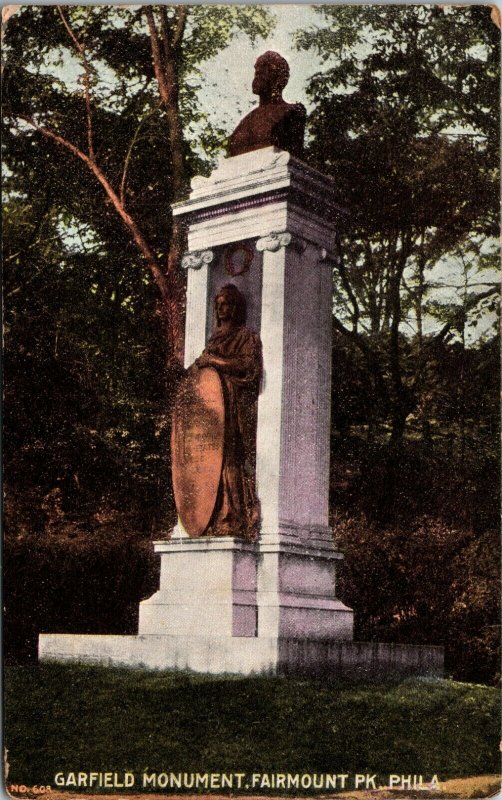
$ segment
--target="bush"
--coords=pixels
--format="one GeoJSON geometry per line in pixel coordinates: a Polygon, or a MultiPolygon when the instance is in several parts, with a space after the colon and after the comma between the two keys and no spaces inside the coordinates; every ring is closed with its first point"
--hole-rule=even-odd
{"type": "Polygon", "coordinates": [[[445,645],[445,671],[458,679],[490,682],[497,678],[499,659],[499,595],[498,572],[500,544],[496,529],[481,535],[425,516],[406,527],[399,525],[380,527],[362,514],[354,517],[339,513],[334,520],[336,543],[345,553],[345,562],[340,574],[337,593],[355,612],[355,638],[419,644],[424,643],[445,645]]]}
{"type": "Polygon", "coordinates": [[[58,521],[53,510],[51,524],[42,530],[28,530],[22,526],[7,532],[4,547],[4,651],[7,662],[35,661],[39,632],[92,633],[136,633],[139,600],[151,595],[157,587],[157,569],[150,539],[139,533],[133,517],[116,512],[98,513],[84,524],[66,519],[63,513],[58,521]]]}

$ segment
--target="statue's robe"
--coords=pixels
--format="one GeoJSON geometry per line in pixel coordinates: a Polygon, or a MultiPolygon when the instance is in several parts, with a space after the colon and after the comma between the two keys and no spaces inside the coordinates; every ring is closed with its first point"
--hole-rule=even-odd
{"type": "Polygon", "coordinates": [[[252,540],[258,537],[260,514],[255,485],[257,401],[262,369],[262,351],[259,336],[242,325],[224,334],[217,329],[210,339],[204,352],[224,360],[224,366],[215,367],[221,377],[225,407],[225,429],[223,463],[216,504],[205,535],[212,536],[237,536],[252,540]]]}

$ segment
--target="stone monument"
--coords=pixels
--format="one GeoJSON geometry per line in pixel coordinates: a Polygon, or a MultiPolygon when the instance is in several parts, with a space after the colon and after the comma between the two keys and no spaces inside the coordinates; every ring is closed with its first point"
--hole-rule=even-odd
{"type": "Polygon", "coordinates": [[[195,177],[189,199],[174,206],[173,214],[187,226],[188,250],[182,262],[188,273],[186,307],[185,376],[175,405],[172,434],[173,481],[179,519],[170,539],[153,543],[161,562],[159,591],[140,604],[138,636],[85,636],[46,634],[40,637],[40,658],[89,660],[163,668],[183,668],[212,673],[294,672],[442,674],[442,648],[353,642],[353,613],[336,595],[336,566],[343,557],[335,548],[328,518],[330,419],[332,282],[334,235],[346,211],[337,203],[334,181],[301,162],[305,109],[281,99],[290,69],[280,54],[268,52],[256,61],[253,89],[261,104],[247,115],[228,139],[228,154],[208,178],[195,177]]]}

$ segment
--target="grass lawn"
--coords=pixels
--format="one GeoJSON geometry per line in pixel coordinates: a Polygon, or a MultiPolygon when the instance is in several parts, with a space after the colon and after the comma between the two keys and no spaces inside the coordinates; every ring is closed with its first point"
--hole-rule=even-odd
{"type": "Polygon", "coordinates": [[[5,669],[5,741],[10,766],[8,783],[54,785],[54,774],[83,771],[132,772],[139,778],[144,772],[338,773],[377,773],[384,784],[390,774],[422,774],[426,780],[436,773],[440,779],[499,773],[499,691],[493,688],[444,680],[409,680],[399,683],[347,683],[331,685],[311,679],[210,677],[189,674],[75,665],[47,664],[34,667],[9,667],[5,669]]]}

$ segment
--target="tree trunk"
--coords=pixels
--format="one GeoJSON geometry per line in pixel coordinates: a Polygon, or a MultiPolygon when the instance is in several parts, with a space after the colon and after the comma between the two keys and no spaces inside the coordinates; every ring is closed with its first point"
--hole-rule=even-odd
{"type": "MultiPolygon", "coordinates": [[[[144,10],[147,19],[152,55],[152,62],[162,104],[166,116],[172,179],[172,200],[178,200],[186,188],[186,172],[183,133],[179,109],[179,81],[178,68],[179,52],[186,20],[186,7],[179,7],[175,20],[169,20],[165,7],[159,7],[160,26],[157,25],[153,8],[146,5],[144,10]]],[[[173,220],[169,252],[167,257],[166,272],[169,288],[169,296],[163,300],[163,312],[167,321],[167,333],[169,341],[169,361],[173,367],[183,364],[184,343],[185,280],[180,269],[185,244],[183,227],[179,221],[173,220]]]]}
{"type": "Polygon", "coordinates": [[[391,278],[389,286],[389,304],[391,311],[391,321],[389,347],[389,357],[392,391],[392,422],[391,445],[400,446],[404,434],[406,418],[411,409],[409,394],[403,382],[401,367],[400,340],[400,334],[399,327],[402,321],[401,298],[401,282],[404,270],[410,251],[410,243],[402,234],[401,241],[401,248],[394,266],[394,273],[391,278]]]}
{"type": "Polygon", "coordinates": [[[390,444],[392,448],[400,448],[402,443],[403,438],[406,425],[406,419],[409,413],[406,402],[396,404],[392,411],[392,422],[390,444]]]}

